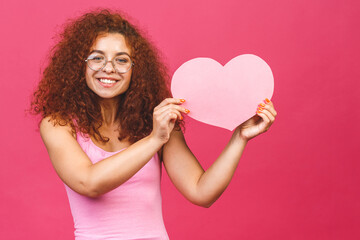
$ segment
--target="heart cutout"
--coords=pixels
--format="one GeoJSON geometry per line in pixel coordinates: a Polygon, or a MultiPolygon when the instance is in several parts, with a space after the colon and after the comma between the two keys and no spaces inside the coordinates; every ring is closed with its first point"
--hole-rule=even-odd
{"type": "Polygon", "coordinates": [[[184,107],[190,110],[188,116],[204,123],[224,128],[232,131],[240,124],[256,114],[257,106],[266,98],[271,99],[274,89],[274,80],[272,72],[267,63],[258,56],[250,54],[243,54],[232,59],[224,66],[210,58],[196,58],[188,61],[181,65],[174,73],[172,78],[171,89],[173,97],[185,99],[184,107]]]}

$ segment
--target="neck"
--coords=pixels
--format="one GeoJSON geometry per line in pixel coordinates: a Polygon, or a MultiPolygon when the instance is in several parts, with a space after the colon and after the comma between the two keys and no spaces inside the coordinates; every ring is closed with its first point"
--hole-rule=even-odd
{"type": "Polygon", "coordinates": [[[111,126],[115,124],[119,105],[119,100],[118,98],[115,98],[111,99],[102,99],[100,102],[102,116],[103,120],[103,124],[106,126],[111,126]]]}

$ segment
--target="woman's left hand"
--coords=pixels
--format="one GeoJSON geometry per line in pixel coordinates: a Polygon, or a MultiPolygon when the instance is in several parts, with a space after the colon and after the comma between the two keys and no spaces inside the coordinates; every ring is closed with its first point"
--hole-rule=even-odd
{"type": "Polygon", "coordinates": [[[239,135],[238,136],[243,139],[247,141],[248,141],[258,135],[267,131],[275,120],[277,113],[274,108],[273,104],[270,100],[266,99],[265,99],[264,103],[260,103],[257,110],[257,114],[243,123],[237,127],[236,131],[237,131],[239,135]]]}

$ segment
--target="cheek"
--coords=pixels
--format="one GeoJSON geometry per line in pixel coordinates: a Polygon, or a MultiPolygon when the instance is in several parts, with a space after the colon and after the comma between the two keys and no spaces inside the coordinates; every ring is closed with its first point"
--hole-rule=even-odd
{"type": "Polygon", "coordinates": [[[128,86],[131,84],[132,80],[132,72],[129,72],[128,74],[127,72],[125,78],[128,86]]]}
{"type": "Polygon", "coordinates": [[[130,83],[132,80],[132,76],[133,76],[132,72],[132,68],[129,72],[127,77],[128,77],[130,83]]]}
{"type": "Polygon", "coordinates": [[[86,78],[86,84],[90,89],[91,87],[91,83],[87,75],[86,78]]]}

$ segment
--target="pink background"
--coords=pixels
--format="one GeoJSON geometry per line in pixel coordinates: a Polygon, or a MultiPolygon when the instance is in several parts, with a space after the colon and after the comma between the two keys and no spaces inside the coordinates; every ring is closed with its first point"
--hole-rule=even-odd
{"type": "MultiPolygon", "coordinates": [[[[359,143],[360,122],[358,109],[360,80],[358,55],[360,51],[359,10],[359,1],[290,1],[286,0],[272,1],[261,0],[245,1],[197,1],[193,0],[171,1],[72,1],[13,1],[0,2],[1,30],[1,72],[0,105],[1,112],[0,223],[0,239],[73,239],[73,224],[64,186],[53,169],[36,128],[36,121],[23,112],[29,105],[29,97],[38,80],[54,35],[69,17],[77,16],[87,10],[99,6],[121,9],[127,13],[133,21],[147,31],[152,40],[162,52],[171,74],[184,62],[194,57],[210,57],[224,64],[236,55],[251,53],[262,57],[272,68],[275,79],[275,91],[272,99],[278,112],[277,120],[268,132],[250,141],[244,153],[232,182],[217,202],[209,210],[192,205],[181,196],[173,186],[164,171],[162,184],[164,220],[171,239],[317,239],[360,239],[359,143]]],[[[189,145],[205,169],[213,162],[230,137],[231,132],[187,119],[186,139],[189,145]]]]}

